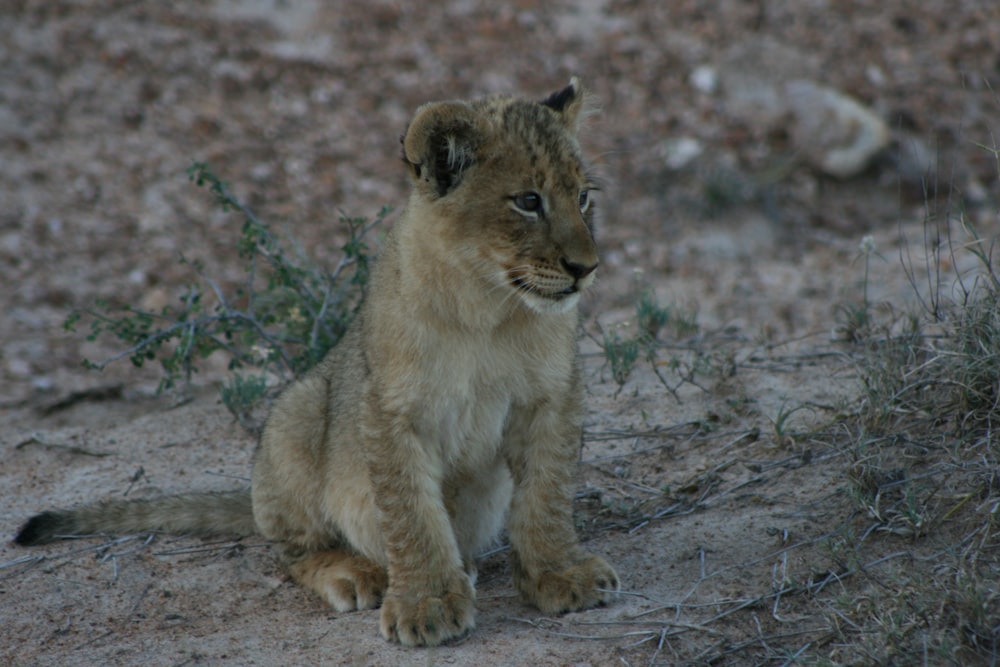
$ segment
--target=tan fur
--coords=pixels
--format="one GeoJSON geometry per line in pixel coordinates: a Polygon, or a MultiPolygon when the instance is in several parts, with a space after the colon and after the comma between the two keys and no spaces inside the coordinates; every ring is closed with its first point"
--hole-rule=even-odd
{"type": "MultiPolygon", "coordinates": [[[[340,611],[381,605],[381,632],[386,638],[410,645],[434,645],[468,632],[474,625],[474,560],[507,522],[515,584],[525,599],[549,614],[580,609],[610,600],[619,585],[616,573],[605,561],[579,548],[571,517],[572,479],[581,436],[582,390],[576,358],[578,292],[592,282],[598,260],[590,228],[589,182],[576,137],[585,97],[576,80],[541,104],[508,97],[428,104],[418,109],[403,139],[403,153],[413,181],[413,192],[376,265],[366,301],[343,341],[314,369],[288,389],[276,403],[263,434],[253,473],[251,496],[256,530],[285,546],[291,575],[340,611]]],[[[22,542],[43,541],[39,526],[22,542]]],[[[59,527],[89,528],[96,524],[68,524],[59,527]]]]}

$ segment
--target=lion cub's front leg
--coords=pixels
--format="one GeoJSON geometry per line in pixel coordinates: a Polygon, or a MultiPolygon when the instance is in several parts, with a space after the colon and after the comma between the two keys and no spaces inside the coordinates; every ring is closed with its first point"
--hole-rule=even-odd
{"type": "Polygon", "coordinates": [[[382,603],[380,630],[386,639],[410,646],[433,646],[465,634],[474,628],[475,592],[470,577],[464,569],[451,522],[443,500],[441,481],[443,474],[413,432],[387,432],[373,443],[391,443],[391,450],[387,451],[376,444],[369,449],[368,464],[387,548],[389,584],[382,603]]]}
{"type": "MultiPolygon", "coordinates": [[[[519,415],[512,423],[509,436],[511,469],[515,484],[508,525],[512,547],[511,562],[515,583],[525,600],[547,613],[561,613],[589,608],[608,602],[618,595],[619,580],[615,571],[604,559],[586,552],[579,546],[572,520],[573,473],[578,455],[579,421],[548,405],[519,415]]],[[[575,406],[567,405],[565,411],[574,412],[575,406]]]]}

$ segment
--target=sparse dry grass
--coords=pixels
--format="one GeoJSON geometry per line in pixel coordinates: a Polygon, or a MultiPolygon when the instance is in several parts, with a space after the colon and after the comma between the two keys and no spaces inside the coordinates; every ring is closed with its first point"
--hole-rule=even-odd
{"type": "MultiPolygon", "coordinates": [[[[783,403],[775,416],[742,414],[722,432],[699,422],[617,436],[635,438],[635,451],[608,461],[587,461],[611,477],[628,471],[622,460],[666,448],[701,447],[717,465],[672,488],[642,488],[627,481],[602,487],[603,507],[591,530],[644,531],[657,522],[695,513],[731,508],[733,498],[747,498],[746,489],[788,486],[786,474],[807,466],[829,466],[840,472],[841,491],[814,501],[828,529],[794,539],[782,536],[782,545],[766,556],[715,571],[703,562],[701,575],[682,598],[666,601],[647,600],[654,608],[616,628],[587,628],[565,621],[537,627],[566,637],[627,640],[653,649],[638,665],[778,664],[847,665],[1000,665],[1000,272],[994,260],[995,242],[982,238],[953,202],[928,203],[922,252],[912,254],[904,243],[901,263],[921,304],[916,310],[869,301],[868,264],[878,254],[870,238],[862,243],[864,278],[859,303],[843,305],[838,312],[844,349],[857,370],[861,396],[853,405],[815,407],[803,396],[783,403]],[[771,567],[770,587],[759,578],[738,597],[703,594],[726,569],[753,573],[771,567]],[[758,441],[768,441],[772,460],[750,460],[726,441],[758,441]],[[788,427],[793,414],[808,410],[813,428],[788,427]],[[759,428],[761,416],[773,424],[773,434],[759,428]]],[[[656,352],[666,349],[658,334],[671,317],[646,291],[636,300],[635,338],[656,368],[656,352]]],[[[686,352],[704,358],[719,356],[722,343],[702,334],[688,341],[686,352]]],[[[720,403],[727,401],[721,381],[710,389],[720,403]]]]}
{"type": "Polygon", "coordinates": [[[883,549],[900,548],[907,558],[876,574],[867,572],[861,589],[830,604],[828,611],[842,636],[826,657],[833,664],[997,664],[1000,647],[1000,536],[996,535],[1000,506],[1000,312],[1000,274],[993,260],[995,244],[980,237],[963,214],[929,204],[925,222],[926,258],[921,272],[906,254],[903,263],[916,290],[926,284],[920,312],[868,324],[859,365],[865,395],[853,420],[849,492],[857,510],[850,539],[843,539],[832,557],[841,562],[883,549]],[[968,267],[972,257],[974,268],[947,275],[939,266],[968,267]]]}
{"type": "MultiPolygon", "coordinates": [[[[959,399],[950,392],[928,390],[932,384],[913,383],[898,399],[912,399],[908,409],[888,424],[882,406],[872,410],[880,427],[877,434],[861,431],[849,470],[851,494],[859,510],[855,523],[862,534],[853,547],[860,551],[879,547],[867,542],[898,544],[913,552],[907,567],[886,575],[886,580],[870,592],[870,605],[840,610],[852,617],[863,645],[883,643],[861,653],[882,660],[902,660],[901,664],[976,664],[972,657],[995,659],[1000,639],[1000,598],[996,584],[1000,579],[999,539],[996,533],[1000,494],[997,441],[988,417],[958,410],[946,403],[959,399]]],[[[942,372],[935,367],[953,355],[941,354],[912,369],[915,374],[942,372]]]]}

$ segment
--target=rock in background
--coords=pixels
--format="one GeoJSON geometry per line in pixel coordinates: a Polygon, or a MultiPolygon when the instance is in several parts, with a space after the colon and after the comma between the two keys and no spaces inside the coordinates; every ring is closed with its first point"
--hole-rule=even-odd
{"type": "Polygon", "coordinates": [[[889,127],[876,113],[848,94],[817,82],[818,70],[815,60],[806,54],[768,39],[742,42],[724,53],[720,67],[719,76],[725,111],[763,133],[783,130],[787,132],[796,156],[824,174],[843,179],[851,178],[865,170],[876,156],[890,143],[889,127]]]}

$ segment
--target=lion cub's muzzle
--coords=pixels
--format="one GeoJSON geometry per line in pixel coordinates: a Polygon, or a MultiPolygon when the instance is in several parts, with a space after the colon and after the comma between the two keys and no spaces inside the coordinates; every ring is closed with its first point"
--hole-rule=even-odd
{"type": "Polygon", "coordinates": [[[557,262],[540,262],[508,271],[508,280],[513,287],[518,290],[528,306],[541,312],[562,312],[575,305],[581,292],[593,283],[598,264],[596,261],[586,264],[574,262],[562,256],[557,262]]]}
{"type": "Polygon", "coordinates": [[[598,262],[587,265],[577,263],[569,261],[565,258],[561,258],[560,262],[564,270],[578,283],[590,277],[597,270],[598,262]]]}
{"type": "Polygon", "coordinates": [[[554,296],[567,296],[575,294],[588,287],[593,282],[595,273],[598,266],[597,262],[586,265],[577,263],[570,261],[565,258],[561,258],[560,263],[563,269],[574,282],[559,292],[554,296]]]}

